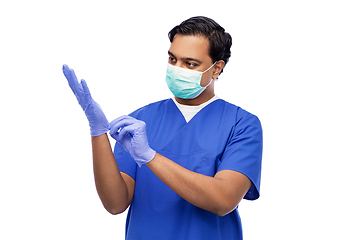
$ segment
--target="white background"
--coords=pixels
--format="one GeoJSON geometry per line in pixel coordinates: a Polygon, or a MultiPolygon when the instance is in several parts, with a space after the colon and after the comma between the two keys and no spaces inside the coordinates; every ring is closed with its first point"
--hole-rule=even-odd
{"type": "Polygon", "coordinates": [[[113,216],[106,212],[98,198],[93,180],[90,137],[86,118],[72,93],[62,72],[62,63],[74,68],[79,78],[86,79],[95,100],[100,104],[110,120],[152,102],[172,96],[164,81],[169,43],[167,34],[170,29],[189,17],[203,15],[213,18],[233,36],[232,58],[216,84],[216,92],[220,97],[257,115],[263,123],[264,147],[261,196],[256,202],[242,201],[239,208],[242,219],[245,239],[359,239],[359,155],[360,24],[359,1],[322,1],[318,0],[288,1],[91,1],[13,1],[0,2],[0,101],[1,107],[0,194],[0,239],[124,239],[126,214],[113,216]]]}

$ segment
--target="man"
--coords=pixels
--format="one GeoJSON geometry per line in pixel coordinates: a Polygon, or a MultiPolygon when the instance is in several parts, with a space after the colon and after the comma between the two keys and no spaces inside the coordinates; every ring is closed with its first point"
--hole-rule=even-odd
{"type": "Polygon", "coordinates": [[[207,239],[242,239],[241,223],[237,207],[242,198],[253,200],[259,198],[259,191],[262,153],[262,130],[260,122],[256,116],[217,97],[214,92],[214,79],[218,78],[229,59],[232,42],[231,36],[213,20],[205,17],[195,17],[187,20],[172,29],[169,33],[171,45],[168,52],[169,62],[166,77],[166,83],[174,95],[174,98],[153,103],[137,110],[128,116],[119,117],[109,124],[103,112],[92,98],[84,80],[79,84],[73,70],[64,65],[63,70],[66,77],[89,121],[92,138],[93,160],[96,187],[100,198],[105,208],[112,214],[123,213],[129,206],[126,228],[126,239],[207,239]],[[117,142],[113,154],[107,135],[108,130],[117,142]]]}

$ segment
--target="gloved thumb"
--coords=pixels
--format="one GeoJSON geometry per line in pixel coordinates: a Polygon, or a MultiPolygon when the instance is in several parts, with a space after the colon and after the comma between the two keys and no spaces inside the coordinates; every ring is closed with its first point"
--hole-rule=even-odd
{"type": "Polygon", "coordinates": [[[82,87],[85,95],[86,94],[87,94],[91,96],[90,91],[85,80],[83,79],[82,78],[81,83],[82,87]]]}

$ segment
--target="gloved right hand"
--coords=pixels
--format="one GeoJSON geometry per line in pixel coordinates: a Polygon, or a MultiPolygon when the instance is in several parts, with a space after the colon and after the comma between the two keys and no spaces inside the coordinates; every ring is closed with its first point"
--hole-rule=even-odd
{"type": "Polygon", "coordinates": [[[138,165],[140,168],[144,164],[149,162],[155,158],[156,152],[150,148],[148,141],[146,130],[146,126],[145,122],[136,119],[130,116],[125,115],[114,120],[110,123],[110,134],[117,142],[121,143],[124,148],[128,152],[138,165]]]}
{"type": "Polygon", "coordinates": [[[103,134],[108,132],[109,128],[109,123],[105,115],[100,107],[92,98],[88,87],[85,81],[82,79],[80,84],[77,78],[73,69],[70,69],[67,65],[63,64],[63,72],[68,81],[69,85],[76,97],[80,105],[85,113],[87,118],[89,122],[91,136],[99,136],[103,134]]]}

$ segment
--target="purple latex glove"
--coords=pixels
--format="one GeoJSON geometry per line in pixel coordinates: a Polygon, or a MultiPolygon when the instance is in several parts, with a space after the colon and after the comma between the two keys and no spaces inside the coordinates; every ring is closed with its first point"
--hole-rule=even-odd
{"type": "Polygon", "coordinates": [[[146,126],[145,122],[141,121],[129,116],[125,115],[114,120],[110,124],[110,135],[117,141],[122,144],[122,145],[135,161],[140,168],[142,164],[150,162],[155,156],[156,152],[150,148],[147,137],[146,130],[146,126]]]}
{"type": "Polygon", "coordinates": [[[80,105],[85,113],[87,118],[89,122],[91,136],[99,136],[103,134],[108,132],[109,128],[109,123],[105,115],[100,107],[92,98],[88,87],[84,79],[79,83],[77,78],[73,69],[70,69],[67,65],[63,65],[63,72],[68,81],[69,85],[76,97],[80,105]]]}

